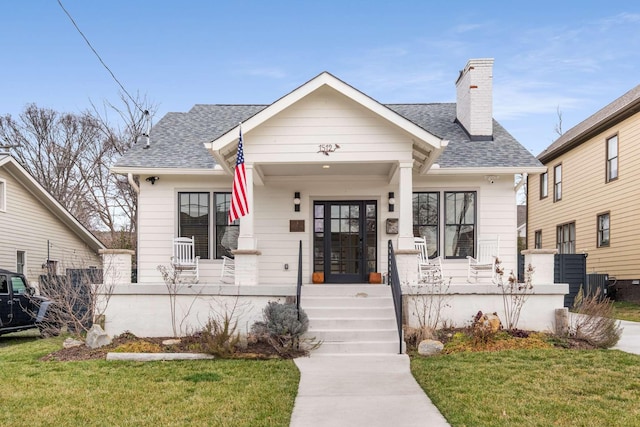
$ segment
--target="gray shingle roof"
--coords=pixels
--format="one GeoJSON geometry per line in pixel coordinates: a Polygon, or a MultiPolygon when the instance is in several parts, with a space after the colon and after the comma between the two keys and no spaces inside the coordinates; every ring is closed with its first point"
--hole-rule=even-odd
{"type": "MultiPolygon", "coordinates": [[[[234,127],[264,109],[268,105],[215,105],[197,104],[188,113],[168,113],[153,128],[151,134],[151,148],[146,150],[140,145],[135,145],[116,163],[116,167],[173,168],[200,169],[214,168],[215,162],[202,143],[213,141],[234,127]]],[[[501,125],[494,120],[494,141],[472,141],[460,125],[455,120],[456,108],[454,103],[435,103],[431,104],[391,104],[386,106],[433,135],[451,141],[437,161],[441,168],[474,167],[530,167],[541,166],[538,160],[515,140],[501,125]]]]}

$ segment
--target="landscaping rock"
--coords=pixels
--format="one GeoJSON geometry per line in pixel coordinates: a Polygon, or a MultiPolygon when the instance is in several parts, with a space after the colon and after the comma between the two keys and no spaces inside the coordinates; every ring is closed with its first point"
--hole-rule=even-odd
{"type": "Polygon", "coordinates": [[[419,343],[418,349],[418,353],[423,356],[430,356],[438,354],[443,350],[444,346],[442,342],[436,340],[432,340],[428,339],[429,340],[424,340],[419,343]]]}
{"type": "Polygon", "coordinates": [[[493,313],[494,314],[483,314],[481,318],[478,321],[479,324],[493,332],[495,332],[503,328],[500,320],[497,314],[493,313]]]}
{"type": "Polygon", "coordinates": [[[181,343],[181,340],[179,339],[168,339],[163,341],[162,340],[162,345],[169,346],[173,345],[177,345],[181,343]]]}
{"type": "Polygon", "coordinates": [[[91,348],[94,349],[102,347],[111,344],[112,339],[98,324],[94,324],[91,328],[87,334],[86,339],[86,345],[91,348]]]}
{"type": "Polygon", "coordinates": [[[64,340],[63,344],[63,348],[67,349],[68,348],[78,347],[83,345],[85,343],[81,341],[72,338],[68,338],[64,340]]]}

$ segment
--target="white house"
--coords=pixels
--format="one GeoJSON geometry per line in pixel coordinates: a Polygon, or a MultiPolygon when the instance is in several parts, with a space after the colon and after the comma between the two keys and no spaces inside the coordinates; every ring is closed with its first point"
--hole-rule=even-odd
{"type": "Polygon", "coordinates": [[[0,157],[0,235],[2,236],[0,246],[0,268],[25,274],[30,282],[36,286],[40,275],[49,273],[64,274],[66,268],[101,268],[100,251],[105,249],[104,245],[60,204],[30,175],[26,169],[7,152],[1,152],[0,157]]]}
{"type": "MultiPolygon", "coordinates": [[[[382,104],[325,71],[269,105],[196,105],[187,113],[169,113],[153,127],[148,146],[136,145],[111,168],[116,173],[139,177],[138,244],[138,283],[117,286],[106,315],[108,333],[130,330],[140,335],[169,335],[169,303],[158,265],[170,265],[173,238],[194,236],[196,255],[200,256],[197,282],[180,290],[183,308],[182,318],[192,329],[203,322],[223,295],[237,296],[252,305],[247,320],[258,316],[266,301],[295,296],[299,261],[302,266],[302,305],[306,308],[305,294],[367,283],[372,273],[388,274],[388,240],[396,251],[402,283],[409,286],[417,281],[417,260],[413,236],[425,236],[431,256],[442,256],[444,275],[450,278],[451,295],[463,302],[446,313],[455,324],[471,318],[478,309],[496,311],[503,305],[492,282],[467,283],[468,255],[475,256],[479,239],[484,235],[500,236],[500,257],[507,271],[516,269],[517,237],[515,175],[543,171],[540,163],[492,118],[493,59],[471,59],[457,77],[457,103],[382,104]],[[241,122],[250,213],[229,227],[227,218],[241,122]],[[235,276],[226,282],[221,280],[222,256],[235,256],[235,276]],[[312,284],[313,273],[323,273],[323,284],[312,284]]],[[[523,321],[539,329],[552,327],[553,306],[562,307],[563,286],[540,285],[540,310],[523,315],[523,321]]],[[[377,285],[383,293],[390,293],[389,286],[377,285]]]]}

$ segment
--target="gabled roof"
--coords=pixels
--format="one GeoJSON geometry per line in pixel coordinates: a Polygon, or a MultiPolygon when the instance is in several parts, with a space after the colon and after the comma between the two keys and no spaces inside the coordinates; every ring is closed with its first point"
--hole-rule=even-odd
{"type": "Polygon", "coordinates": [[[555,141],[541,153],[538,155],[538,159],[544,163],[550,161],[611,127],[640,111],[640,84],[566,132],[555,141]]]}
{"type": "Polygon", "coordinates": [[[97,253],[101,249],[107,248],[67,210],[47,191],[31,176],[32,175],[10,155],[0,155],[0,167],[3,167],[33,195],[38,200],[85,243],[90,248],[97,253]]]}
{"type": "Polygon", "coordinates": [[[501,168],[538,168],[542,166],[539,161],[511,136],[499,123],[493,120],[494,136],[493,141],[471,141],[468,135],[456,120],[456,103],[396,104],[381,104],[327,73],[323,73],[270,105],[217,105],[197,104],[188,113],[169,113],[156,124],[151,133],[151,149],[145,149],[140,145],[133,146],[111,169],[118,173],[136,172],[145,169],[161,169],[165,172],[172,170],[183,173],[212,170],[222,161],[229,161],[221,155],[215,160],[207,150],[205,145],[219,151],[237,141],[237,125],[242,122],[243,134],[319,87],[327,84],[392,122],[431,143],[439,155],[435,161],[440,169],[501,168]]]}

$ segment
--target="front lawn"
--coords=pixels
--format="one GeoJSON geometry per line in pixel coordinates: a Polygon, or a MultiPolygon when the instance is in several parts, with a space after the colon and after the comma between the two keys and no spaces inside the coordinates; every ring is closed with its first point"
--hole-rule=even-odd
{"type": "Polygon", "coordinates": [[[228,360],[161,362],[109,362],[102,360],[71,362],[42,362],[41,357],[60,348],[63,338],[43,339],[27,336],[1,336],[0,341],[0,371],[1,397],[0,426],[77,425],[163,426],[168,425],[248,426],[288,426],[299,382],[299,373],[292,360],[228,360]]]}
{"type": "Polygon", "coordinates": [[[591,350],[536,349],[492,352],[465,352],[425,358],[418,356],[412,357],[411,368],[415,378],[452,426],[631,426],[637,426],[640,414],[640,356],[609,350],[591,350]]]}
{"type": "Polygon", "coordinates": [[[614,310],[614,314],[616,319],[631,321],[640,322],[640,304],[630,302],[618,301],[613,302],[614,310]]]}

